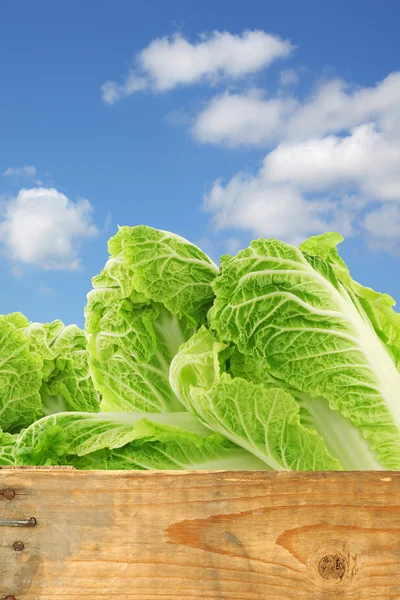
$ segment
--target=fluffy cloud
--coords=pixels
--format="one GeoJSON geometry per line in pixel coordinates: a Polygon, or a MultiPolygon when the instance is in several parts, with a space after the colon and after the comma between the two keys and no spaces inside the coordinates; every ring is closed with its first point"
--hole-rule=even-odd
{"type": "Polygon", "coordinates": [[[310,97],[302,102],[290,96],[267,97],[259,91],[232,94],[228,93],[215,97],[198,116],[192,132],[199,141],[223,144],[230,146],[249,145],[268,145],[285,140],[302,140],[331,133],[342,132],[370,121],[375,122],[379,128],[383,130],[388,138],[400,138],[400,72],[394,72],[374,87],[353,89],[341,79],[322,82],[310,97]]]}
{"type": "Polygon", "coordinates": [[[397,122],[397,134],[400,133],[399,111],[400,103],[400,72],[394,72],[373,87],[358,88],[354,89],[340,79],[325,82],[319,86],[309,100],[299,106],[283,133],[284,137],[294,139],[302,139],[312,136],[320,136],[349,129],[369,121],[373,121],[390,136],[393,125],[397,122]]]}
{"type": "Polygon", "coordinates": [[[257,145],[271,142],[279,137],[286,122],[297,106],[297,102],[291,98],[279,99],[281,98],[265,99],[261,91],[253,90],[243,94],[235,94],[225,93],[215,97],[198,117],[193,127],[193,134],[197,140],[204,143],[225,144],[229,146],[248,145],[257,145]]]}
{"type": "Polygon", "coordinates": [[[214,226],[218,229],[244,229],[254,235],[274,236],[296,242],[309,235],[336,228],[346,235],[362,231],[372,246],[392,250],[400,238],[400,71],[389,74],[385,79],[369,87],[350,85],[340,78],[322,80],[305,98],[296,96],[290,87],[298,82],[298,74],[291,68],[280,71],[278,92],[249,89],[238,88],[239,78],[259,72],[276,59],[287,57],[294,47],[289,42],[261,31],[247,31],[240,36],[221,31],[201,36],[198,42],[192,43],[180,35],[154,40],[136,56],[136,64],[121,85],[111,80],[102,86],[103,101],[112,103],[139,90],[164,91],[182,85],[235,81],[235,87],[213,97],[193,121],[184,113],[169,113],[167,121],[189,126],[194,138],[199,142],[235,147],[246,146],[261,147],[268,151],[257,173],[238,172],[229,182],[215,181],[204,200],[204,206],[212,215],[214,226]]]}
{"type": "Polygon", "coordinates": [[[179,33],[169,37],[155,39],[135,57],[136,65],[134,69],[130,70],[124,82],[120,84],[114,81],[107,81],[102,87],[102,98],[105,103],[114,103],[122,97],[147,88],[157,91],[166,91],[181,85],[191,85],[206,81],[213,83],[222,78],[236,79],[257,72],[271,64],[274,60],[288,56],[293,48],[290,42],[258,30],[246,31],[241,35],[215,31],[210,34],[202,34],[198,43],[191,43],[179,33]]]}
{"type": "Polygon", "coordinates": [[[400,143],[386,138],[383,133],[378,131],[374,124],[370,123],[352,129],[351,134],[343,137],[331,135],[324,138],[315,138],[304,142],[282,143],[265,157],[263,168],[263,177],[274,183],[290,183],[305,191],[312,192],[327,189],[333,190],[336,186],[357,187],[363,195],[375,200],[400,200],[400,143]]]}
{"type": "Polygon", "coordinates": [[[36,168],[31,165],[27,165],[23,167],[13,168],[10,167],[6,169],[6,171],[2,174],[5,176],[21,176],[32,177],[32,178],[36,176],[36,168]]]}
{"type": "Polygon", "coordinates": [[[336,229],[347,235],[362,231],[371,247],[392,250],[400,244],[400,73],[393,73],[373,87],[352,89],[340,80],[324,81],[305,102],[284,96],[268,98],[257,93],[232,94],[216,97],[199,116],[193,130],[198,140],[234,146],[248,144],[268,145],[270,149],[257,173],[239,173],[224,185],[218,179],[204,199],[204,207],[213,214],[213,222],[217,229],[245,229],[256,235],[274,236],[293,241],[331,229],[336,229]]]}
{"type": "Polygon", "coordinates": [[[43,183],[40,179],[36,179],[36,175],[37,171],[36,167],[32,165],[26,165],[22,167],[9,167],[3,172],[3,176],[10,177],[14,177],[20,179],[30,180],[33,183],[37,185],[43,185],[43,183]]]}
{"type": "Polygon", "coordinates": [[[108,80],[101,87],[101,92],[103,101],[108,104],[112,104],[121,99],[121,97],[127,96],[139,91],[145,90],[148,86],[148,82],[145,78],[137,76],[134,71],[130,70],[125,80],[122,84],[118,84],[114,81],[108,80]]]}
{"type": "Polygon", "coordinates": [[[97,229],[91,220],[92,207],[86,199],[74,203],[56,189],[48,188],[34,188],[32,189],[22,189],[16,197],[11,199],[6,205],[3,218],[0,222],[0,240],[6,253],[11,260],[20,263],[36,266],[43,269],[60,269],[73,270],[79,268],[80,260],[78,253],[79,244],[85,239],[97,234],[97,229]]]}
{"type": "Polygon", "coordinates": [[[388,139],[372,123],[357,127],[346,137],[332,136],[312,139],[305,142],[284,142],[266,156],[258,173],[252,175],[239,173],[224,186],[217,180],[204,201],[205,209],[213,213],[214,226],[218,229],[245,229],[256,235],[277,237],[296,242],[310,235],[328,230],[337,229],[345,235],[353,234],[355,228],[363,229],[374,247],[391,247],[400,237],[400,222],[398,206],[387,204],[387,201],[400,202],[400,144],[388,139]],[[369,206],[378,202],[386,203],[384,207],[368,212],[369,206]],[[391,218],[391,226],[385,226],[391,218]]]}
{"type": "Polygon", "coordinates": [[[209,194],[205,197],[204,208],[208,211],[213,213],[213,224],[217,230],[228,229],[244,229],[256,236],[275,237],[297,244],[307,236],[327,230],[337,229],[346,234],[352,233],[352,222],[353,200],[347,197],[341,200],[328,198],[322,198],[309,201],[292,185],[275,185],[263,178],[261,173],[255,176],[251,176],[241,173],[229,181],[225,188],[220,181],[215,182],[209,194]]]}

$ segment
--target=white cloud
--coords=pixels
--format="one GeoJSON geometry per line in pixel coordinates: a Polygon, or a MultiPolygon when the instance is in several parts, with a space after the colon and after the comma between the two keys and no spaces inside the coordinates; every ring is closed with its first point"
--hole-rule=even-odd
{"type": "Polygon", "coordinates": [[[256,235],[276,237],[294,242],[313,234],[335,229],[348,236],[361,227],[370,238],[374,238],[375,247],[384,237],[378,232],[383,230],[382,222],[391,214],[396,225],[397,207],[368,213],[369,204],[389,201],[400,202],[400,145],[385,138],[372,123],[357,127],[346,137],[331,136],[312,139],[305,142],[284,142],[266,156],[258,173],[251,175],[240,173],[223,186],[220,181],[216,181],[204,201],[205,209],[212,212],[214,224],[217,229],[246,229],[256,235]],[[378,226],[379,231],[373,234],[374,224],[378,226]],[[363,210],[367,216],[362,217],[363,210]]]}
{"type": "Polygon", "coordinates": [[[122,97],[130,95],[138,91],[145,90],[148,86],[148,82],[145,78],[137,76],[134,71],[131,70],[125,80],[122,84],[118,84],[114,81],[108,80],[101,87],[102,98],[105,103],[112,104],[118,101],[122,97]]]}
{"type": "Polygon", "coordinates": [[[23,167],[14,168],[10,167],[6,169],[6,171],[2,174],[5,176],[23,176],[33,178],[36,176],[36,168],[31,165],[27,165],[23,167]]]}
{"type": "Polygon", "coordinates": [[[384,131],[387,138],[400,138],[400,72],[394,72],[374,87],[358,88],[354,90],[341,79],[326,81],[320,84],[309,98],[302,102],[290,96],[267,97],[261,92],[252,91],[239,94],[224,94],[213,98],[198,116],[192,132],[199,141],[223,144],[230,146],[249,145],[270,146],[272,142],[277,143],[283,140],[305,140],[311,137],[324,136],[330,133],[342,132],[370,121],[375,122],[380,130],[384,131]]]}
{"type": "Polygon", "coordinates": [[[268,145],[270,149],[257,173],[239,173],[224,185],[217,180],[204,200],[204,207],[213,214],[213,222],[217,229],[245,229],[256,235],[273,236],[293,241],[334,228],[347,236],[361,231],[371,246],[388,250],[399,247],[400,231],[400,71],[390,75],[373,87],[352,89],[341,80],[324,81],[307,100],[301,101],[288,96],[266,97],[256,92],[237,94],[226,94],[216,97],[199,116],[193,131],[198,140],[234,146],[243,145],[268,145]]]}
{"type": "Polygon", "coordinates": [[[332,189],[336,186],[357,186],[363,195],[376,200],[400,200],[400,143],[386,139],[385,135],[377,130],[375,124],[369,123],[353,129],[350,135],[342,137],[331,135],[324,138],[316,138],[303,142],[287,142],[280,145],[266,156],[263,167],[264,178],[274,183],[289,183],[309,192],[332,189]]]}
{"type": "Polygon", "coordinates": [[[284,137],[294,139],[302,139],[312,136],[320,136],[349,129],[369,121],[374,121],[382,129],[388,133],[394,117],[399,116],[400,104],[400,72],[394,72],[374,86],[354,89],[343,80],[339,79],[323,82],[306,102],[300,105],[283,133],[284,137]]]}
{"type": "Polygon", "coordinates": [[[295,70],[291,69],[285,69],[280,72],[280,81],[281,85],[286,86],[298,84],[299,78],[295,70]]]}
{"type": "Polygon", "coordinates": [[[130,71],[122,85],[110,80],[102,85],[102,98],[107,103],[114,103],[122,97],[147,88],[157,91],[170,90],[180,85],[191,85],[206,81],[211,84],[221,79],[236,79],[259,71],[267,67],[276,59],[287,57],[293,48],[290,42],[279,37],[258,30],[252,31],[247,30],[241,35],[215,31],[209,34],[202,34],[198,43],[192,43],[178,33],[170,37],[158,38],[154,40],[136,56],[136,67],[130,71]]]}
{"type": "Polygon", "coordinates": [[[244,229],[256,236],[276,237],[293,243],[297,243],[309,235],[323,231],[340,224],[342,231],[345,225],[348,232],[351,228],[348,223],[346,207],[328,199],[317,200],[309,202],[296,190],[295,186],[285,185],[274,185],[263,179],[262,175],[250,176],[240,173],[229,181],[225,188],[220,181],[215,182],[209,194],[205,197],[204,208],[208,211],[213,213],[213,222],[216,230],[229,229],[244,229]],[[343,215],[340,223],[335,220],[335,211],[343,215]]]}
{"type": "Polygon", "coordinates": [[[97,229],[91,218],[92,208],[88,200],[71,201],[63,194],[52,188],[33,188],[31,189],[22,189],[19,194],[8,202],[0,226],[0,240],[8,257],[14,262],[23,263],[45,269],[60,269],[73,270],[80,267],[80,259],[78,253],[79,245],[84,239],[96,235],[97,229]]]}
{"type": "Polygon", "coordinates": [[[179,35],[154,40],[136,56],[136,63],[122,84],[109,81],[102,88],[104,101],[112,104],[122,97],[144,89],[158,92],[200,83],[235,82],[235,87],[213,97],[194,120],[182,111],[168,113],[167,121],[189,126],[193,137],[200,142],[236,147],[245,146],[262,147],[269,151],[256,173],[239,172],[228,182],[216,181],[204,199],[204,208],[210,212],[216,229],[245,230],[255,235],[272,236],[297,242],[309,235],[335,229],[347,236],[362,231],[372,246],[391,249],[399,236],[400,182],[400,71],[391,73],[384,79],[368,87],[351,85],[339,78],[322,80],[305,98],[297,97],[290,88],[298,82],[297,72],[290,68],[280,71],[277,93],[251,89],[238,88],[238,79],[259,72],[276,59],[287,57],[293,48],[289,42],[261,31],[247,31],[240,36],[221,31],[201,36],[199,42],[193,43],[179,35]]]}
{"type": "Polygon", "coordinates": [[[278,137],[288,118],[297,106],[297,102],[290,98],[283,98],[265,99],[259,90],[251,90],[242,95],[226,93],[215,97],[198,117],[192,129],[194,136],[198,141],[231,146],[264,144],[274,140],[278,137]]]}
{"type": "Polygon", "coordinates": [[[40,186],[44,185],[42,180],[36,178],[37,169],[32,165],[26,165],[23,167],[9,167],[3,172],[3,176],[7,176],[14,177],[20,179],[30,180],[33,183],[40,186]]]}

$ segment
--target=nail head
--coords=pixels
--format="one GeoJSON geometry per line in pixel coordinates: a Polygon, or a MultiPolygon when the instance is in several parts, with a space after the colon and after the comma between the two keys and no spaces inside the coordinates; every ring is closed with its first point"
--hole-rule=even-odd
{"type": "Polygon", "coordinates": [[[18,541],[16,541],[15,543],[14,541],[13,548],[14,550],[19,552],[24,550],[24,544],[22,542],[18,541]]]}
{"type": "MultiPolygon", "coordinates": [[[[15,497],[15,491],[12,489],[8,489],[10,488],[3,490],[3,495],[6,499],[11,500],[15,497]]],[[[11,596],[10,598],[12,598],[11,596]]]]}

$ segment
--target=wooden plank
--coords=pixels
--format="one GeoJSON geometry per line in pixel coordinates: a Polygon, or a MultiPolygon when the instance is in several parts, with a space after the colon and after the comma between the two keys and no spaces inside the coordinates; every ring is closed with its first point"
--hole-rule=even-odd
{"type": "Polygon", "coordinates": [[[182,472],[83,472],[71,470],[0,470],[0,517],[4,519],[36,517],[35,527],[0,527],[0,600],[12,595],[18,600],[97,600],[103,598],[125,600],[325,600],[330,599],[361,600],[387,600],[400,598],[400,473],[372,473],[182,472]]]}

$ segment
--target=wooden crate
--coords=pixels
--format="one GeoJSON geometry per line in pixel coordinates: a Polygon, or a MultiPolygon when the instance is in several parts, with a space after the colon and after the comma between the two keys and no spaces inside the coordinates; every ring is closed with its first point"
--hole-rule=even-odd
{"type": "Polygon", "coordinates": [[[385,472],[337,473],[263,472],[84,472],[65,469],[2,469],[0,478],[0,600],[99,600],[103,598],[123,600],[323,600],[328,599],[387,600],[400,598],[400,473],[385,472]],[[7,520],[27,520],[36,518],[36,525],[12,526],[7,520]]]}

